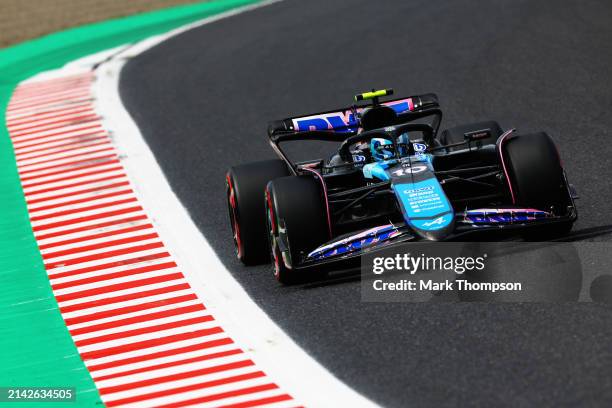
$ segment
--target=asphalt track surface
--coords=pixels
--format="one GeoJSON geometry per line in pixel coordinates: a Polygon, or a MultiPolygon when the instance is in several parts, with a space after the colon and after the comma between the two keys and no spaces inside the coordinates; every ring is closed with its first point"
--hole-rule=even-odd
{"type": "Polygon", "coordinates": [[[446,115],[442,127],[484,119],[497,119],[504,128],[516,127],[523,132],[545,130],[557,141],[569,177],[580,193],[580,218],[574,228],[575,240],[609,241],[612,188],[611,152],[612,107],[612,6],[606,1],[390,1],[307,1],[289,0],[189,31],[167,41],[129,62],[122,73],[121,95],[183,204],[223,261],[258,304],[306,350],[347,384],[384,406],[612,406],[612,315],[609,307],[593,304],[489,304],[475,303],[372,304],[361,302],[359,281],[338,279],[325,284],[281,288],[274,280],[268,266],[245,268],[235,260],[225,204],[224,172],[230,165],[273,157],[265,132],[268,120],[348,105],[354,92],[376,87],[394,87],[399,95],[437,92],[446,115]]]}

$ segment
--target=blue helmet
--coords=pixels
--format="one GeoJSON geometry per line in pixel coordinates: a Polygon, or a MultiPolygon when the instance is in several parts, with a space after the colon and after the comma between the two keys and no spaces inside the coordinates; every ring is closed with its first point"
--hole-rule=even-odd
{"type": "Polygon", "coordinates": [[[410,141],[408,133],[404,133],[399,136],[398,136],[397,140],[398,150],[400,157],[404,157],[408,155],[409,155],[409,146],[410,141]]]}
{"type": "Polygon", "coordinates": [[[378,161],[382,161],[392,159],[394,156],[394,146],[392,141],[387,139],[381,138],[373,138],[370,142],[370,148],[371,154],[374,160],[378,161]]]}

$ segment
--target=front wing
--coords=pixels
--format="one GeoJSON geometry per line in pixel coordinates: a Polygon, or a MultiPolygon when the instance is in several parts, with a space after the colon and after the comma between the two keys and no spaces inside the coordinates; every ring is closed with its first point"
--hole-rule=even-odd
{"type": "MultiPolygon", "coordinates": [[[[401,243],[423,241],[421,237],[413,233],[410,227],[404,223],[396,225],[391,223],[335,239],[319,247],[308,254],[296,264],[286,266],[296,270],[325,269],[331,270],[358,267],[360,258],[364,254],[378,251],[401,243]]],[[[545,211],[527,208],[483,209],[468,210],[456,215],[454,231],[442,241],[450,241],[471,240],[476,235],[484,235],[496,232],[525,230],[534,229],[542,226],[576,221],[577,217],[576,207],[572,207],[566,216],[555,216],[545,211]]],[[[288,252],[288,246],[286,242],[281,247],[281,252],[288,252]]],[[[284,260],[290,260],[283,255],[284,260]]]]}

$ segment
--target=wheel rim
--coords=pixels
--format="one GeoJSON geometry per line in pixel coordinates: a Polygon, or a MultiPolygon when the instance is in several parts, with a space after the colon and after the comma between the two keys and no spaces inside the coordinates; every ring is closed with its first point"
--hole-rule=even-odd
{"type": "Polygon", "coordinates": [[[236,205],[236,201],[235,192],[229,174],[226,178],[228,208],[232,232],[236,253],[237,258],[241,259],[243,254],[242,247],[242,243],[240,237],[240,231],[238,221],[236,205]]]}
{"type": "Polygon", "coordinates": [[[270,244],[271,256],[274,263],[274,275],[277,280],[279,279],[280,271],[280,262],[276,240],[275,229],[276,231],[276,225],[271,198],[269,191],[266,188],[266,195],[265,206],[266,206],[268,234],[270,244]]]}

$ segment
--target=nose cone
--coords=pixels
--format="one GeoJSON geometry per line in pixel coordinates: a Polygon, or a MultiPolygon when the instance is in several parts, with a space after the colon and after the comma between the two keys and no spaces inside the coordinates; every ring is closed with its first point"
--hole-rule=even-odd
{"type": "Polygon", "coordinates": [[[433,219],[411,219],[409,224],[418,235],[426,240],[435,241],[442,240],[454,231],[454,214],[450,212],[433,219]]]}
{"type": "Polygon", "coordinates": [[[424,239],[434,241],[442,240],[454,231],[454,212],[452,206],[432,171],[424,166],[418,167],[413,164],[410,168],[402,167],[401,176],[399,171],[390,171],[390,174],[398,176],[392,177],[392,186],[406,222],[414,231],[418,235],[424,239]]]}

